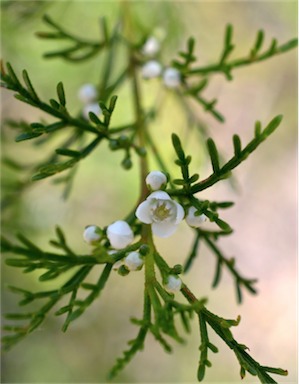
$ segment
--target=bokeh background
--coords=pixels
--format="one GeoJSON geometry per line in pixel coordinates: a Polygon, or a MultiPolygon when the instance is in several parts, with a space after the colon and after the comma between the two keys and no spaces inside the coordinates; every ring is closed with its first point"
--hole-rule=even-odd
{"type": "MultiPolygon", "coordinates": [[[[195,111],[226,157],[232,154],[231,134],[238,133],[244,143],[252,138],[254,122],[259,119],[264,127],[276,114],[284,114],[283,122],[275,134],[235,171],[233,185],[226,181],[203,193],[205,198],[236,201],[235,207],[223,212],[223,217],[234,229],[234,235],[221,239],[220,245],[225,254],[236,257],[239,269],[244,275],[258,279],[258,296],[246,294],[243,305],[237,306],[231,277],[225,273],[217,291],[210,288],[216,260],[203,245],[192,269],[183,279],[199,297],[209,296],[209,309],[224,317],[235,318],[240,314],[243,320],[233,331],[237,340],[249,346],[251,355],[264,365],[288,369],[289,376],[275,378],[281,383],[297,383],[297,314],[296,299],[297,265],[297,54],[295,50],[262,63],[234,70],[234,81],[228,82],[220,75],[215,75],[204,94],[207,99],[218,98],[217,108],[227,117],[224,125],[218,122],[194,104],[195,111]]],[[[62,319],[52,316],[34,333],[2,357],[2,383],[87,383],[106,382],[106,373],[137,331],[129,321],[130,316],[140,317],[142,310],[143,273],[136,273],[124,278],[114,274],[101,296],[85,314],[72,325],[65,335],[61,331],[62,319]]],[[[137,199],[139,187],[137,158],[131,171],[125,171],[119,166],[123,155],[116,153],[113,157],[104,145],[80,166],[71,195],[67,201],[62,200],[62,188],[47,180],[34,183],[24,191],[13,189],[12,202],[2,213],[2,231],[11,236],[19,230],[45,248],[54,234],[54,227],[58,224],[64,229],[70,242],[78,252],[86,253],[88,248],[82,239],[83,228],[91,222],[103,226],[126,215],[137,199]]],[[[166,66],[185,45],[186,39],[191,35],[197,39],[196,51],[199,66],[217,61],[222,48],[225,25],[230,22],[234,27],[235,57],[247,55],[260,28],[265,31],[265,48],[275,36],[281,44],[297,35],[297,5],[295,1],[189,1],[127,1],[139,29],[150,30],[154,27],[166,32],[162,56],[166,66]]],[[[84,83],[96,83],[100,77],[101,60],[95,59],[76,66],[59,60],[44,60],[41,54],[54,48],[56,43],[38,40],[33,33],[47,29],[40,19],[47,12],[53,19],[78,35],[93,38],[97,37],[99,16],[105,16],[111,26],[121,13],[120,1],[2,1],[2,58],[12,63],[17,73],[26,67],[41,96],[47,100],[55,95],[56,84],[63,79],[70,111],[78,111],[77,89],[84,83]]],[[[199,351],[198,325],[194,320],[192,333],[186,337],[186,345],[175,345],[173,354],[167,355],[149,335],[145,348],[117,378],[116,382],[195,383],[199,351]]],[[[190,129],[174,96],[169,91],[164,98],[164,114],[151,128],[164,158],[174,170],[170,136],[173,131],[181,133],[185,139],[187,152],[195,154],[193,166],[204,178],[210,171],[201,136],[195,129],[190,129]]],[[[238,364],[233,354],[211,331],[211,338],[219,348],[219,354],[209,356],[214,366],[206,371],[206,382],[241,383],[238,364]]],[[[2,266],[2,312],[16,311],[18,297],[8,292],[5,285],[17,285],[36,290],[41,289],[36,276],[24,275],[18,270],[2,266]]],[[[170,264],[182,263],[193,241],[190,232],[184,224],[173,237],[156,241],[158,247],[170,264]]],[[[29,164],[42,155],[30,143],[13,143],[16,132],[4,129],[1,152],[29,164]]],[[[10,92],[2,91],[2,118],[25,119],[32,123],[45,115],[15,100],[10,92]]],[[[115,122],[129,122],[132,108],[127,87],[120,91],[115,122]]],[[[144,104],[149,105],[155,100],[160,84],[156,80],[143,85],[144,104]]],[[[3,197],[7,194],[6,186],[20,176],[3,166],[3,197]]],[[[242,382],[255,384],[255,378],[248,375],[242,382]]]]}

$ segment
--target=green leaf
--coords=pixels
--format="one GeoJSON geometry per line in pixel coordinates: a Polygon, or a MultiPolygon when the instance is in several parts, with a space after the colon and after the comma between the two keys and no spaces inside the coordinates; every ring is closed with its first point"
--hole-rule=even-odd
{"type": "Polygon", "coordinates": [[[25,132],[18,135],[15,139],[16,142],[18,142],[32,139],[38,137],[42,135],[42,133],[33,132],[33,131],[31,132],[25,132]]]}
{"type": "Polygon", "coordinates": [[[233,26],[230,24],[228,24],[226,28],[225,37],[225,46],[227,47],[231,45],[233,32],[233,26]]]}
{"type": "Polygon", "coordinates": [[[276,130],[276,129],[280,124],[283,118],[283,115],[278,115],[272,120],[270,122],[267,126],[262,132],[263,136],[267,137],[276,130]]]}
{"type": "Polygon", "coordinates": [[[118,96],[114,95],[115,96],[112,96],[110,100],[109,109],[110,113],[112,113],[114,111],[116,104],[118,96]]]}
{"type": "Polygon", "coordinates": [[[60,81],[57,85],[57,94],[61,105],[64,106],[66,105],[65,93],[64,90],[63,83],[61,82],[60,81]]]}
{"type": "Polygon", "coordinates": [[[10,63],[8,61],[6,65],[8,73],[10,77],[10,78],[15,85],[19,87],[22,87],[20,81],[19,82],[18,78],[15,73],[10,63]]]}
{"type": "Polygon", "coordinates": [[[293,39],[286,43],[280,46],[280,50],[281,52],[285,52],[298,46],[298,39],[296,38],[294,39],[293,39]]]}
{"type": "Polygon", "coordinates": [[[219,172],[220,168],[219,161],[219,157],[217,149],[214,141],[212,140],[214,139],[209,138],[207,141],[207,145],[212,164],[213,172],[217,174],[219,172]]]}
{"type": "Polygon", "coordinates": [[[237,158],[240,154],[242,149],[241,145],[241,141],[239,136],[235,134],[234,136],[233,134],[233,139],[234,151],[236,157],[237,155],[237,158]]]}
{"type": "Polygon", "coordinates": [[[51,106],[55,109],[58,110],[60,109],[60,105],[59,104],[56,100],[52,99],[49,100],[51,106]]]}
{"type": "Polygon", "coordinates": [[[72,150],[64,148],[59,148],[54,151],[59,155],[61,155],[76,158],[80,158],[81,156],[81,152],[74,150],[72,150]]]}
{"type": "Polygon", "coordinates": [[[262,368],[266,371],[270,373],[278,374],[279,375],[286,376],[288,375],[288,371],[280,368],[275,368],[263,366],[262,368]]]}
{"type": "Polygon", "coordinates": [[[198,369],[197,374],[197,378],[199,382],[203,380],[205,375],[205,371],[206,365],[201,363],[201,365],[200,363],[198,369]]]}
{"type": "Polygon", "coordinates": [[[39,99],[33,87],[27,72],[26,70],[23,70],[22,74],[23,76],[23,78],[29,93],[33,100],[34,99],[35,101],[39,101],[39,99]]]}
{"type": "Polygon", "coordinates": [[[181,145],[181,142],[178,136],[174,133],[172,133],[172,140],[173,146],[176,152],[178,157],[180,160],[184,160],[185,159],[185,155],[181,145]]]}
{"type": "Polygon", "coordinates": [[[264,39],[264,32],[263,30],[259,30],[257,34],[256,42],[255,43],[252,53],[255,54],[259,51],[262,46],[264,39]]]}

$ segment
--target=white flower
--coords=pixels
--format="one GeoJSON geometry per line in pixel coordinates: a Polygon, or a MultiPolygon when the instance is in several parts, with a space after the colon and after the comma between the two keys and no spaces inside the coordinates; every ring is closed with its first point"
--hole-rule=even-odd
{"type": "Polygon", "coordinates": [[[84,231],[83,236],[84,239],[87,243],[92,245],[94,242],[98,241],[101,237],[100,233],[97,232],[100,230],[99,227],[98,227],[94,225],[89,225],[91,226],[87,226],[84,231]]]}
{"type": "Polygon", "coordinates": [[[112,247],[116,249],[120,249],[124,248],[130,244],[133,241],[134,237],[132,229],[130,227],[127,222],[120,220],[115,222],[108,226],[107,231],[107,236],[109,240],[112,247]]]}
{"type": "Polygon", "coordinates": [[[167,181],[167,178],[165,174],[159,171],[152,171],[147,175],[146,179],[146,183],[149,189],[153,190],[153,191],[161,189],[162,186],[166,185],[167,181]]]}
{"type": "Polygon", "coordinates": [[[160,44],[158,40],[156,38],[152,36],[147,39],[143,47],[142,48],[142,53],[146,56],[153,56],[158,53],[158,52],[160,48],[160,44]]]}
{"type": "Polygon", "coordinates": [[[85,84],[79,89],[78,93],[78,97],[81,102],[85,104],[89,104],[96,100],[98,96],[98,93],[96,87],[92,84],[85,84]]]}
{"type": "Polygon", "coordinates": [[[142,76],[144,79],[148,79],[160,76],[160,75],[162,71],[162,67],[160,63],[154,60],[151,60],[144,64],[141,70],[142,76]]]}
{"type": "Polygon", "coordinates": [[[139,269],[143,266],[144,261],[139,252],[133,251],[135,252],[131,252],[125,257],[124,261],[124,265],[131,271],[135,271],[139,269]]]}
{"type": "Polygon", "coordinates": [[[167,193],[163,191],[155,191],[149,195],[147,199],[139,205],[135,213],[137,217],[141,222],[152,225],[152,229],[153,233],[159,237],[168,237],[174,233],[177,228],[178,224],[183,220],[184,216],[184,210],[182,206],[178,203],[171,199],[167,193]]]}
{"type": "Polygon", "coordinates": [[[163,74],[163,80],[166,87],[171,88],[175,88],[179,86],[181,81],[181,78],[180,73],[177,69],[170,67],[168,68],[166,68],[163,74]]]}
{"type": "Polygon", "coordinates": [[[87,104],[83,109],[83,115],[88,121],[89,119],[89,112],[93,112],[94,114],[98,116],[102,114],[102,110],[98,104],[99,103],[94,103],[90,104],[87,104]]]}
{"type": "Polygon", "coordinates": [[[176,275],[169,275],[167,281],[166,285],[165,283],[164,286],[165,290],[166,290],[170,293],[174,293],[179,292],[182,286],[182,282],[180,278],[176,275]]]}
{"type": "Polygon", "coordinates": [[[193,206],[191,206],[188,211],[188,213],[186,217],[186,221],[189,226],[197,228],[198,226],[199,228],[201,224],[207,220],[207,216],[205,214],[201,214],[197,216],[196,217],[195,212],[198,210],[193,206]]]}

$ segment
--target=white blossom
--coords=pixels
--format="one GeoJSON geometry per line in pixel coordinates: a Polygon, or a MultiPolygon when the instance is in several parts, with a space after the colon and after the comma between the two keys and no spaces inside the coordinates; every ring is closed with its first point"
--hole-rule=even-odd
{"type": "Polygon", "coordinates": [[[177,228],[179,223],[183,220],[184,216],[184,210],[182,206],[178,203],[170,198],[170,196],[166,192],[158,190],[154,192],[149,195],[147,199],[138,206],[135,214],[140,221],[147,224],[151,224],[153,233],[159,237],[168,237],[172,235],[177,228]]]}
{"type": "Polygon", "coordinates": [[[147,79],[154,78],[160,76],[162,71],[162,67],[160,63],[154,60],[153,60],[146,62],[142,67],[141,71],[143,79],[147,79]]]}
{"type": "Polygon", "coordinates": [[[159,190],[163,187],[161,186],[165,186],[167,182],[167,178],[165,174],[160,171],[152,171],[147,175],[146,179],[146,183],[149,189],[153,191],[158,190],[159,190]]]}
{"type": "Polygon", "coordinates": [[[197,216],[196,217],[195,212],[198,210],[193,206],[191,206],[188,211],[186,218],[186,221],[189,226],[194,227],[196,228],[201,226],[201,224],[205,222],[207,220],[207,216],[205,214],[201,214],[197,216]]]}
{"type": "Polygon", "coordinates": [[[180,73],[177,69],[170,67],[168,68],[166,68],[163,74],[163,81],[166,87],[171,88],[175,88],[179,86],[181,82],[181,78],[180,73]]]}
{"type": "Polygon", "coordinates": [[[83,237],[86,243],[91,244],[91,245],[97,241],[101,238],[101,235],[97,232],[100,230],[99,227],[98,227],[94,225],[90,225],[85,228],[83,235],[83,237]]]}
{"type": "Polygon", "coordinates": [[[89,104],[93,102],[97,99],[98,95],[98,93],[96,87],[92,84],[85,84],[79,89],[78,93],[78,97],[81,102],[85,104],[89,104]]]}
{"type": "Polygon", "coordinates": [[[153,36],[152,36],[148,38],[142,48],[142,53],[146,56],[153,56],[157,54],[160,49],[160,44],[157,38],[153,36]]]}
{"type": "Polygon", "coordinates": [[[165,290],[166,290],[170,293],[174,293],[179,292],[182,286],[182,282],[180,278],[176,275],[169,275],[167,279],[167,281],[164,285],[165,290]]]}
{"type": "Polygon", "coordinates": [[[102,110],[98,104],[99,103],[91,103],[93,104],[88,104],[84,106],[83,111],[83,115],[88,121],[89,119],[89,112],[93,112],[95,115],[100,116],[102,114],[102,110]]]}
{"type": "Polygon", "coordinates": [[[115,222],[108,226],[107,231],[107,236],[109,240],[112,247],[116,249],[122,249],[129,245],[133,241],[134,237],[133,231],[130,227],[127,222],[120,220],[115,222]]]}
{"type": "Polygon", "coordinates": [[[141,269],[144,263],[144,261],[139,252],[133,251],[134,252],[130,252],[124,259],[124,265],[131,271],[135,271],[141,269]]]}

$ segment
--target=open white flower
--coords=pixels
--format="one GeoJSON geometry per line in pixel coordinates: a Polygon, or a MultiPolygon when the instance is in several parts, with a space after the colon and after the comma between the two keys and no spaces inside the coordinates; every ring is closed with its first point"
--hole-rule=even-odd
{"type": "Polygon", "coordinates": [[[109,240],[112,247],[116,249],[122,249],[129,245],[133,241],[134,237],[133,231],[130,227],[127,222],[120,220],[113,223],[107,227],[107,236],[109,240]]]}
{"type": "Polygon", "coordinates": [[[167,193],[163,191],[155,191],[149,195],[147,199],[139,205],[135,213],[137,217],[141,222],[152,225],[152,230],[155,235],[159,237],[168,237],[172,235],[177,228],[179,223],[183,220],[184,216],[184,210],[182,206],[178,203],[171,199],[167,193]]]}
{"type": "Polygon", "coordinates": [[[124,259],[124,265],[131,271],[135,271],[141,269],[144,263],[144,261],[139,252],[133,251],[134,252],[130,252],[124,259]]]}
{"type": "Polygon", "coordinates": [[[176,275],[169,275],[167,281],[165,285],[164,283],[164,288],[170,293],[174,293],[179,292],[182,286],[182,282],[180,278],[176,275]]]}
{"type": "Polygon", "coordinates": [[[198,210],[193,206],[191,206],[188,211],[186,218],[186,221],[188,225],[195,228],[200,227],[202,223],[203,223],[207,220],[207,216],[205,214],[201,214],[197,216],[196,217],[195,212],[198,210]]]}
{"type": "Polygon", "coordinates": [[[83,235],[85,242],[91,245],[98,241],[101,237],[100,232],[99,234],[100,228],[95,225],[90,225],[85,228],[83,235]]]}
{"type": "Polygon", "coordinates": [[[149,189],[153,191],[155,191],[161,189],[162,186],[166,185],[167,181],[167,178],[165,174],[160,171],[152,171],[147,175],[146,179],[146,183],[149,189]]]}
{"type": "Polygon", "coordinates": [[[160,75],[162,71],[162,67],[160,63],[154,60],[151,60],[144,64],[141,70],[142,76],[144,79],[148,79],[153,78],[160,76],[160,75]]]}
{"type": "Polygon", "coordinates": [[[157,38],[153,36],[152,36],[148,38],[142,48],[142,53],[146,56],[153,56],[157,54],[160,48],[160,44],[157,38]]]}
{"type": "Polygon", "coordinates": [[[176,68],[168,67],[170,68],[166,68],[163,74],[163,81],[166,87],[171,88],[175,88],[179,86],[181,82],[181,78],[180,73],[176,68]]]}
{"type": "Polygon", "coordinates": [[[98,104],[99,103],[91,103],[93,104],[88,104],[84,106],[83,111],[83,115],[88,121],[89,119],[89,112],[93,112],[95,115],[100,116],[102,114],[102,110],[98,104]]]}
{"type": "Polygon", "coordinates": [[[79,89],[78,93],[78,97],[81,102],[85,104],[89,104],[93,102],[97,99],[98,95],[98,93],[96,87],[92,84],[85,84],[79,89]]]}

